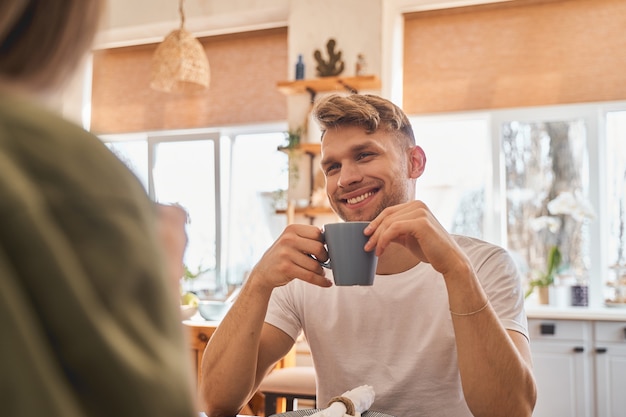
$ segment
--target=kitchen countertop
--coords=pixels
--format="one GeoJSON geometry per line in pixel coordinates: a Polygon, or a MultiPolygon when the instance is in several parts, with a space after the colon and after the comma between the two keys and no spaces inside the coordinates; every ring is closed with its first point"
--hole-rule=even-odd
{"type": "MultiPolygon", "coordinates": [[[[525,308],[528,319],[549,319],[554,320],[558,319],[571,320],[595,320],[618,321],[626,321],[626,307],[561,307],[546,305],[540,305],[532,303],[526,303],[525,308]]],[[[182,323],[193,326],[197,326],[216,327],[220,323],[213,321],[205,321],[198,313],[182,323]]]]}
{"type": "Polygon", "coordinates": [[[577,320],[595,320],[618,321],[626,321],[626,308],[620,307],[560,307],[531,304],[527,303],[525,307],[528,319],[554,319],[577,320]]]}

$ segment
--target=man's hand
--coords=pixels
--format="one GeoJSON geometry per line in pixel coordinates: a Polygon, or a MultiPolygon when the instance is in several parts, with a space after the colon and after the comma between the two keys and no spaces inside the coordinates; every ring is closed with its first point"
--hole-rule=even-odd
{"type": "Polygon", "coordinates": [[[324,270],[317,260],[324,262],[328,259],[328,254],[324,246],[321,230],[314,226],[298,224],[293,224],[288,226],[270,248],[266,252],[251,272],[250,277],[256,279],[261,276],[264,284],[273,288],[284,285],[296,278],[300,279],[319,286],[328,287],[333,284],[324,276],[324,270]]]}
{"type": "Polygon", "coordinates": [[[444,275],[453,272],[458,268],[467,269],[468,260],[456,243],[434,216],[427,206],[422,201],[414,201],[386,208],[368,225],[364,233],[371,237],[365,246],[366,250],[375,250],[377,255],[381,256],[390,243],[398,243],[407,249],[422,262],[430,263],[433,268],[444,275]]]}
{"type": "Polygon", "coordinates": [[[174,285],[175,290],[175,294],[179,294],[179,284],[184,272],[183,259],[188,240],[185,227],[188,216],[186,211],[181,207],[177,205],[169,205],[157,204],[157,220],[158,234],[165,258],[168,277],[174,285]]]}

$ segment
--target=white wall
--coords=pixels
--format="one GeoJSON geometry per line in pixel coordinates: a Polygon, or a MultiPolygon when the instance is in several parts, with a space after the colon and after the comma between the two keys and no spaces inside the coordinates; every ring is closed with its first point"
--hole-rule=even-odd
{"type": "MultiPolygon", "coordinates": [[[[290,0],[187,0],[183,2],[186,29],[198,36],[207,36],[215,34],[243,31],[248,27],[259,28],[270,23],[282,22],[283,24],[287,21],[290,5],[290,0]]],[[[98,42],[100,48],[118,44],[133,44],[159,41],[170,31],[180,26],[179,4],[177,0],[110,0],[102,24],[102,35],[98,42]]]]}

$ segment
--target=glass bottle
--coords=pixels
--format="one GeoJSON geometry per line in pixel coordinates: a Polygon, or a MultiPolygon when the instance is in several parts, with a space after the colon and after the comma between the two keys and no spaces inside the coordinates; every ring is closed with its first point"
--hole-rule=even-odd
{"type": "Polygon", "coordinates": [[[304,79],[304,74],[305,68],[302,54],[298,54],[298,60],[295,66],[295,78],[296,80],[300,80],[304,79]]]}

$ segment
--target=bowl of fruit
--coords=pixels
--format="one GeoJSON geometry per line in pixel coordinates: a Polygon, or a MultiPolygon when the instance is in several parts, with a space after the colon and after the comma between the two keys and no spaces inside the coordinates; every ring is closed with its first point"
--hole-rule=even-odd
{"type": "Polygon", "coordinates": [[[197,295],[191,292],[187,292],[181,295],[181,303],[180,307],[182,320],[187,320],[194,316],[198,310],[199,299],[197,295]]]}

